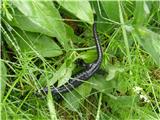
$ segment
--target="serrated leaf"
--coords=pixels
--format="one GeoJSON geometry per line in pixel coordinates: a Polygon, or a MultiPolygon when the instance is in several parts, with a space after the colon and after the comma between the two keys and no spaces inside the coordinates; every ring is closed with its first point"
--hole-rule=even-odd
{"type": "Polygon", "coordinates": [[[35,1],[17,0],[19,1],[13,0],[12,2],[14,6],[16,6],[15,10],[15,14],[13,14],[13,21],[11,22],[12,24],[13,25],[27,31],[36,32],[42,33],[48,35],[48,36],[57,37],[60,43],[65,47],[67,47],[67,44],[68,40],[66,31],[65,26],[61,19],[62,19],[57,9],[56,9],[51,1],[35,1]]]}
{"type": "Polygon", "coordinates": [[[144,28],[140,28],[136,29],[138,30],[139,39],[137,39],[139,42],[147,52],[151,55],[158,66],[160,66],[160,35],[148,29],[143,27],[144,28]]]}
{"type": "Polygon", "coordinates": [[[84,21],[90,24],[93,24],[93,13],[90,5],[88,1],[83,1],[79,0],[73,1],[59,1],[57,0],[57,2],[67,10],[76,16],[83,21],[84,21]]]}

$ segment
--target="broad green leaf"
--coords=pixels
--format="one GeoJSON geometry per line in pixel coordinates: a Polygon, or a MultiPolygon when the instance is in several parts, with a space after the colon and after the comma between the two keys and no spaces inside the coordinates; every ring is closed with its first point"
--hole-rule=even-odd
{"type": "Polygon", "coordinates": [[[112,97],[106,97],[106,99],[104,99],[107,103],[110,108],[111,106],[111,108],[114,113],[119,113],[119,112],[122,114],[119,114],[119,118],[128,118],[128,117],[130,113],[131,112],[128,112],[130,109],[136,107],[136,106],[138,99],[136,96],[116,96],[112,97]]]}
{"type": "Polygon", "coordinates": [[[64,62],[60,67],[54,74],[53,72],[52,78],[48,81],[51,86],[56,82],[58,81],[58,87],[65,84],[67,81],[68,83],[68,81],[71,77],[73,68],[75,67],[73,63],[74,63],[74,58],[73,54],[72,54],[67,57],[69,58],[66,58],[64,62]]]}
{"type": "Polygon", "coordinates": [[[81,86],[77,88],[78,93],[81,95],[81,99],[85,98],[86,96],[90,94],[92,87],[92,82],[91,84],[88,80],[85,84],[84,82],[82,86],[81,84],[81,86]]]}
{"type": "MultiPolygon", "coordinates": [[[[4,99],[3,98],[4,93],[6,85],[7,75],[7,69],[5,65],[1,60],[0,63],[0,70],[1,68],[0,73],[0,100],[4,99]]],[[[1,112],[1,111],[0,110],[0,112],[1,112]]]]}
{"type": "Polygon", "coordinates": [[[68,66],[67,67],[66,63],[67,62],[63,63],[61,67],[60,67],[58,71],[57,70],[53,76],[52,80],[50,81],[50,85],[53,85],[54,83],[54,81],[58,81],[58,87],[66,83],[70,78],[72,74],[73,66],[73,64],[71,64],[68,66]]]}
{"type": "Polygon", "coordinates": [[[146,2],[144,1],[136,1],[136,7],[134,13],[134,21],[136,24],[137,25],[141,25],[145,24],[148,20],[148,17],[150,13],[150,10],[146,2]]]}
{"type": "Polygon", "coordinates": [[[54,80],[53,77],[54,71],[53,70],[49,68],[50,69],[48,69],[42,73],[38,81],[38,83],[42,86],[47,86],[47,81],[51,81],[50,80],[55,81],[55,82],[54,81],[52,85],[57,81],[54,80]],[[52,80],[52,79],[53,79],[53,80],[52,80]]]}
{"type": "Polygon", "coordinates": [[[64,106],[68,108],[70,110],[74,111],[78,111],[78,109],[79,109],[81,104],[83,104],[80,99],[81,97],[77,92],[73,91],[71,91],[69,95],[68,92],[65,96],[65,100],[63,104],[64,104],[64,106]]]}
{"type": "Polygon", "coordinates": [[[13,21],[11,22],[12,24],[13,25],[27,31],[36,32],[37,32],[48,35],[48,36],[57,37],[61,44],[65,47],[67,46],[68,39],[64,23],[63,24],[62,19],[57,9],[55,8],[53,3],[51,2],[53,1],[36,1],[18,0],[13,0],[12,2],[14,6],[16,6],[15,10],[15,14],[13,14],[13,21]]]}
{"type": "MultiPolygon", "coordinates": [[[[97,30],[103,33],[108,33],[108,34],[112,33],[114,29],[116,26],[117,25],[108,21],[108,17],[103,8],[104,7],[98,6],[101,4],[96,4],[99,2],[97,1],[92,1],[94,9],[95,9],[97,17],[97,30]]],[[[107,1],[101,1],[102,3],[107,1]]]]}
{"type": "MultiPolygon", "coordinates": [[[[40,77],[39,83],[43,86],[46,86],[47,85],[47,81],[50,86],[51,86],[58,81],[58,86],[56,87],[58,87],[65,84],[71,77],[74,66],[73,61],[74,63],[74,59],[69,59],[71,58],[69,57],[70,58],[65,59],[64,63],[59,67],[61,68],[59,68],[55,71],[53,71],[53,70],[49,68],[48,70],[47,68],[47,71],[43,73],[40,77]]],[[[72,58],[72,55],[71,57],[72,58]]]]}
{"type": "Polygon", "coordinates": [[[94,61],[95,59],[96,61],[97,56],[96,49],[94,50],[89,50],[82,52],[81,51],[80,57],[88,63],[90,63],[94,61]]]}
{"type": "Polygon", "coordinates": [[[106,81],[105,78],[106,80],[105,76],[106,78],[107,72],[106,75],[104,73],[102,77],[102,75],[98,75],[98,74],[94,77],[92,77],[90,81],[92,84],[92,88],[93,88],[99,91],[100,92],[102,92],[106,94],[112,91],[114,87],[115,89],[117,85],[115,80],[106,81]]]}
{"type": "Polygon", "coordinates": [[[84,21],[90,24],[93,24],[93,12],[90,5],[88,1],[83,1],[79,0],[73,1],[59,1],[57,0],[57,2],[67,10],[76,16],[83,21],[84,21]]]}
{"type": "Polygon", "coordinates": [[[76,90],[69,92],[71,93],[66,94],[65,99],[64,105],[69,109],[73,111],[77,111],[79,108],[81,104],[83,104],[84,99],[90,94],[92,88],[91,84],[89,84],[83,83],[82,85],[77,88],[74,89],[76,90]]]}
{"type": "Polygon", "coordinates": [[[158,66],[160,66],[160,35],[154,32],[149,30],[149,29],[142,27],[144,28],[139,28],[137,29],[138,31],[139,38],[137,39],[146,51],[151,55],[158,66]]]}
{"type": "Polygon", "coordinates": [[[118,106],[118,108],[120,108],[125,106],[126,107],[130,107],[134,105],[135,103],[136,105],[135,101],[139,100],[135,97],[137,96],[120,96],[116,97],[115,95],[115,99],[111,98],[107,100],[106,100],[112,107],[112,108],[116,110],[118,106]]]}
{"type": "Polygon", "coordinates": [[[119,14],[118,1],[101,1],[101,4],[105,12],[109,19],[119,22],[119,14]]]}
{"type": "Polygon", "coordinates": [[[39,54],[44,57],[53,57],[58,56],[62,54],[62,52],[60,48],[52,39],[52,38],[49,37],[44,35],[40,35],[37,33],[25,32],[20,30],[20,29],[16,29],[14,30],[18,33],[16,35],[14,32],[14,37],[16,40],[15,44],[19,44],[18,45],[23,55],[24,53],[26,54],[33,55],[37,55],[39,54]]]}
{"type": "Polygon", "coordinates": [[[120,73],[124,71],[124,69],[114,66],[110,66],[112,65],[108,66],[107,65],[108,72],[108,76],[106,78],[107,81],[111,80],[115,78],[117,72],[118,73],[119,72],[120,73]]]}
{"type": "Polygon", "coordinates": [[[118,75],[124,71],[123,69],[117,66],[109,65],[107,65],[103,73],[101,74],[100,72],[99,74],[97,73],[94,78],[93,76],[90,81],[92,84],[92,88],[93,88],[99,91],[100,92],[104,92],[102,93],[108,94],[108,93],[113,91],[113,87],[114,88],[118,89],[120,82],[118,78],[118,75]]]}

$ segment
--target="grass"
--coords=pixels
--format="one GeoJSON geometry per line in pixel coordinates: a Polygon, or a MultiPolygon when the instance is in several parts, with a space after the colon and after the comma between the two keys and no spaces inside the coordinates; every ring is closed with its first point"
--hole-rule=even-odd
{"type": "MultiPolygon", "coordinates": [[[[79,70],[74,63],[77,58],[82,58],[86,61],[92,62],[96,56],[94,51],[95,47],[92,41],[92,28],[85,23],[76,23],[76,27],[83,30],[80,36],[77,37],[78,41],[74,39],[69,41],[69,47],[67,49],[58,47],[51,50],[52,51],[61,50],[66,51],[62,54],[55,52],[55,56],[49,57],[43,56],[43,51],[38,51],[32,44],[32,37],[39,40],[44,34],[39,34],[35,37],[30,35],[27,31],[23,30],[21,32],[12,24],[8,21],[6,17],[2,16],[2,24],[1,28],[2,32],[2,41],[1,76],[2,79],[1,84],[5,86],[5,89],[1,88],[1,118],[4,120],[35,120],[59,120],[71,120],[69,119],[78,120],[108,120],[106,119],[121,120],[125,119],[129,120],[133,119],[156,120],[160,119],[160,88],[159,84],[160,76],[160,69],[149,52],[146,51],[138,41],[141,39],[136,32],[128,32],[126,28],[127,26],[130,31],[136,25],[132,21],[132,16],[129,20],[129,13],[125,13],[125,7],[122,2],[118,2],[119,17],[120,21],[118,23],[111,18],[107,18],[101,14],[110,24],[114,24],[116,27],[110,30],[112,32],[105,32],[99,31],[102,44],[104,56],[101,68],[106,72],[102,74],[97,74],[78,88],[71,92],[63,95],[63,100],[58,102],[54,100],[54,96],[51,95],[50,91],[48,95],[39,97],[35,95],[35,92],[43,86],[46,86],[56,82],[56,80],[61,84],[67,81],[71,74],[79,70]],[[19,39],[25,42],[27,44],[18,44],[19,39]],[[27,52],[28,48],[30,48],[34,54],[27,52]],[[128,15],[128,21],[126,21],[126,14],[128,15]],[[25,53],[22,48],[27,48],[25,53]]],[[[153,9],[143,27],[148,28],[159,35],[159,27],[160,23],[156,17],[157,9],[153,9]],[[156,25],[151,22],[156,21],[156,25]]],[[[6,14],[14,9],[10,5],[8,9],[3,3],[6,14]]],[[[129,10],[134,7],[134,3],[129,2],[129,7],[127,6],[129,10]]],[[[98,1],[98,10],[102,9],[98,1]]],[[[64,10],[58,9],[61,12],[65,14],[64,10]]],[[[45,49],[42,45],[42,50],[46,50],[45,49]]],[[[53,43],[58,45],[58,42],[53,43]]],[[[66,14],[70,15],[67,11],[66,14]]],[[[137,6],[136,9],[140,9],[137,6]]],[[[9,17],[10,15],[5,15],[9,17]]]]}

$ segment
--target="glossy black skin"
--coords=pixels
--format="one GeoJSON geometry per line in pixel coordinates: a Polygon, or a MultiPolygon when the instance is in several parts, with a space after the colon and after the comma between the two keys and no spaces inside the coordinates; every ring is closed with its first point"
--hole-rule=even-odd
{"type": "MultiPolygon", "coordinates": [[[[97,52],[98,56],[97,54],[97,58],[93,63],[89,64],[85,64],[88,66],[86,66],[86,70],[74,76],[74,78],[69,80],[67,83],[61,86],[56,88],[56,87],[51,88],[51,90],[52,94],[56,96],[56,95],[60,95],[64,93],[68,92],[81,85],[83,82],[84,81],[88,80],[89,78],[95,74],[95,73],[99,68],[101,64],[102,60],[102,50],[99,39],[97,34],[96,27],[96,23],[94,23],[93,26],[93,34],[95,41],[97,52]]],[[[47,88],[43,88],[41,91],[44,93],[48,93],[48,88],[46,87],[47,88]]]]}

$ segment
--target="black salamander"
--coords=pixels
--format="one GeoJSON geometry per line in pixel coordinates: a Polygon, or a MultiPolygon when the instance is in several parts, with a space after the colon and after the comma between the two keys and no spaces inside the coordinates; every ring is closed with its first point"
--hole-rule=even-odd
{"type": "MultiPolygon", "coordinates": [[[[97,58],[93,63],[89,64],[85,64],[87,65],[86,70],[76,75],[65,84],[59,87],[55,87],[51,88],[51,90],[52,94],[56,96],[56,95],[60,95],[64,93],[68,92],[81,85],[83,82],[84,81],[88,80],[88,79],[94,75],[94,74],[99,68],[101,64],[103,55],[102,54],[102,49],[100,43],[100,41],[98,37],[96,28],[96,24],[94,21],[93,28],[93,34],[96,46],[97,52],[98,56],[97,54],[97,58]]],[[[48,93],[48,89],[47,87],[40,90],[43,93],[48,93]]]]}

